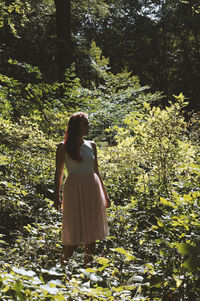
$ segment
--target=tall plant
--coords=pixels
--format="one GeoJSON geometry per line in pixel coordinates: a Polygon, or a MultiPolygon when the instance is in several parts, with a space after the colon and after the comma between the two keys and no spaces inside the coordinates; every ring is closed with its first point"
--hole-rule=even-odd
{"type": "MultiPolygon", "coordinates": [[[[195,149],[190,140],[186,134],[187,130],[185,121],[181,110],[186,104],[182,94],[177,98],[175,103],[164,109],[157,107],[151,108],[148,103],[144,103],[144,109],[139,112],[131,112],[124,120],[124,126],[114,128],[117,133],[115,137],[117,145],[109,148],[107,154],[106,161],[113,165],[117,173],[114,175],[108,174],[111,178],[113,177],[122,190],[121,195],[125,197],[132,191],[132,194],[138,194],[144,197],[145,203],[151,195],[155,200],[162,196],[170,198],[173,194],[174,190],[179,189],[180,190],[185,177],[187,177],[190,164],[194,163],[195,149]],[[129,186],[129,192],[126,191],[129,186]],[[116,174],[120,177],[116,178],[116,174]]],[[[109,173],[109,164],[105,168],[105,173],[109,173]]]]}

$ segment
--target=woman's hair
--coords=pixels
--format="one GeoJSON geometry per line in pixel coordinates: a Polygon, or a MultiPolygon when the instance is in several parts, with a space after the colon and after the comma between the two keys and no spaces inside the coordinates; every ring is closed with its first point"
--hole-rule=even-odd
{"type": "Polygon", "coordinates": [[[66,131],[64,137],[64,144],[67,152],[71,158],[72,159],[80,162],[81,161],[83,160],[80,154],[80,146],[78,142],[79,132],[79,126],[82,119],[87,119],[88,117],[87,113],[79,112],[77,113],[75,113],[72,115],[70,117],[66,131]]]}

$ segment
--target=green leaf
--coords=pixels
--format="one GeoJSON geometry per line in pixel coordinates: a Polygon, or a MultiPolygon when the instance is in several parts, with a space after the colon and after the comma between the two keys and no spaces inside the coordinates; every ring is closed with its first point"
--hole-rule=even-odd
{"type": "Polygon", "coordinates": [[[175,278],[176,283],[176,287],[179,288],[181,285],[183,281],[175,275],[173,275],[174,280],[175,278]]]}
{"type": "Polygon", "coordinates": [[[157,218],[157,223],[159,227],[164,227],[164,223],[158,219],[157,218]]]}
{"type": "Polygon", "coordinates": [[[188,243],[174,243],[174,244],[181,255],[189,255],[193,253],[194,247],[192,246],[188,243]]]}
{"type": "Polygon", "coordinates": [[[160,197],[160,203],[166,206],[173,207],[171,208],[175,207],[174,204],[173,204],[169,201],[166,199],[162,197],[160,197]]]}
{"type": "Polygon", "coordinates": [[[137,259],[136,257],[128,252],[123,248],[112,248],[111,250],[121,254],[125,255],[126,259],[126,261],[132,261],[132,260],[136,261],[137,259]]]}

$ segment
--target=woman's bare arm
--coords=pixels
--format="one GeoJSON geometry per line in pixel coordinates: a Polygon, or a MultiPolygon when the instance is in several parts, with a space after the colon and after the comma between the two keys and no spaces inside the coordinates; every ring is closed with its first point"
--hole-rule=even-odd
{"type": "Polygon", "coordinates": [[[61,184],[62,186],[63,172],[64,167],[65,151],[64,144],[62,143],[60,143],[57,148],[56,155],[56,167],[54,183],[55,187],[54,192],[55,192],[54,199],[54,205],[57,210],[60,210],[61,208],[60,194],[61,184]]]}
{"type": "Polygon", "coordinates": [[[100,180],[104,194],[106,202],[106,207],[109,208],[110,206],[110,200],[104,185],[103,182],[101,175],[98,168],[97,150],[95,142],[91,142],[92,147],[94,151],[95,158],[94,163],[94,171],[98,176],[100,180]]]}

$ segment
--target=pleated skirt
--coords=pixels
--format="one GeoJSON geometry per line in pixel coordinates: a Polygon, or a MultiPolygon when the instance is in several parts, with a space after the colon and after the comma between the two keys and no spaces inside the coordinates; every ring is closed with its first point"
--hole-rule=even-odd
{"type": "Polygon", "coordinates": [[[63,208],[62,231],[62,239],[64,245],[78,245],[81,243],[88,244],[104,238],[108,235],[108,226],[106,216],[106,211],[104,194],[102,188],[99,178],[95,173],[90,173],[88,174],[70,174],[67,178],[64,185],[63,196],[63,208]]]}

